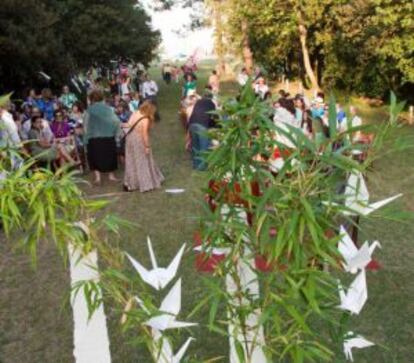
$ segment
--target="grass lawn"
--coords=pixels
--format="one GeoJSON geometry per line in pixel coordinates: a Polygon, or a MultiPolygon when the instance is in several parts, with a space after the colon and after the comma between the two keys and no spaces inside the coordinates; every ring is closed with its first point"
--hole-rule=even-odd
{"type": "MultiPolygon", "coordinates": [[[[69,290],[69,270],[55,252],[53,246],[41,246],[38,270],[31,269],[29,258],[12,250],[12,243],[0,239],[0,363],[21,363],[29,362],[42,363],[73,362],[72,351],[72,310],[66,302],[69,290]]],[[[184,134],[177,114],[181,86],[174,84],[167,86],[160,82],[161,89],[159,99],[162,121],[156,125],[153,135],[154,156],[166,178],[165,188],[186,188],[186,193],[177,195],[169,195],[162,190],[150,193],[126,193],[115,196],[109,210],[138,224],[137,230],[124,232],[121,247],[148,266],[149,258],[146,246],[146,236],[150,234],[160,265],[168,264],[183,242],[191,244],[193,232],[197,227],[197,217],[200,212],[199,201],[203,198],[200,189],[203,183],[203,174],[191,171],[189,155],[184,151],[184,134]]],[[[359,318],[355,318],[354,331],[377,343],[377,347],[355,352],[355,362],[414,363],[414,335],[412,327],[414,323],[414,284],[412,276],[414,257],[414,222],[404,223],[374,218],[362,221],[365,231],[361,237],[382,242],[382,250],[377,250],[376,255],[383,267],[379,272],[368,272],[369,299],[359,318]]],[[[375,162],[373,171],[369,177],[369,189],[374,200],[400,192],[404,192],[404,197],[394,204],[393,208],[414,211],[414,150],[393,153],[375,162]]],[[[195,305],[204,296],[203,277],[194,270],[194,255],[189,251],[182,262],[179,274],[183,280],[183,308],[180,316],[183,320],[195,305]]],[[[106,310],[109,320],[113,361],[117,363],[151,362],[144,349],[137,349],[122,336],[117,327],[119,315],[107,305],[106,310]]],[[[195,339],[188,352],[204,359],[223,356],[222,362],[227,362],[228,340],[209,331],[202,325],[190,330],[195,339]]],[[[88,187],[86,193],[96,195],[121,191],[121,186],[106,182],[100,187],[88,187]]],[[[380,122],[383,118],[384,110],[362,107],[364,117],[371,122],[380,122]]],[[[414,142],[414,127],[401,127],[391,138],[406,136],[414,142]]],[[[206,322],[208,315],[203,311],[191,321],[206,322]]],[[[207,69],[202,69],[199,86],[204,86],[207,69]]],[[[234,84],[228,83],[224,85],[225,93],[234,92],[234,84]]],[[[338,356],[334,362],[342,362],[342,356],[338,356]]],[[[183,332],[183,340],[190,334],[183,332]]],[[[159,78],[158,70],[154,75],[159,78]]]]}

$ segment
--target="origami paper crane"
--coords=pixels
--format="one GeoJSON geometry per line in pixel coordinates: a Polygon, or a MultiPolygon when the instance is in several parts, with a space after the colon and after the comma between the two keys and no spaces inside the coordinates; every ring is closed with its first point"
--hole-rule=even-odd
{"type": "Polygon", "coordinates": [[[80,87],[75,78],[71,78],[71,82],[75,87],[80,94],[82,93],[82,91],[80,87]]]}
{"type": "MultiPolygon", "coordinates": [[[[355,336],[357,337],[346,339],[344,341],[344,353],[347,359],[353,362],[353,358],[352,351],[353,348],[358,348],[360,349],[372,346],[376,345],[362,337],[361,335],[355,336]]],[[[351,335],[354,333],[350,332],[346,335],[351,335]]]]}
{"type": "Polygon", "coordinates": [[[195,339],[191,337],[186,340],[186,341],[174,356],[173,350],[169,341],[161,336],[162,334],[154,330],[153,332],[154,340],[157,346],[155,350],[157,359],[157,363],[180,363],[191,342],[195,339]]]}
{"type": "Polygon", "coordinates": [[[345,271],[350,272],[354,274],[359,270],[364,269],[371,261],[371,257],[376,247],[381,247],[380,243],[376,240],[370,247],[368,243],[369,242],[365,242],[360,249],[358,249],[344,227],[342,225],[340,231],[342,238],[338,245],[338,249],[345,261],[344,265],[345,271]]]}
{"type": "Polygon", "coordinates": [[[230,253],[232,249],[228,248],[224,248],[214,247],[213,248],[206,246],[206,247],[203,251],[203,247],[204,246],[200,245],[193,248],[193,250],[197,252],[204,252],[208,254],[217,255],[225,255],[230,253]]]}
{"type": "Polygon", "coordinates": [[[51,77],[44,72],[43,71],[39,71],[38,74],[41,75],[48,83],[51,79],[51,77]]]}
{"type": "MultiPolygon", "coordinates": [[[[272,171],[277,173],[278,172],[284,167],[287,161],[282,157],[277,157],[279,158],[271,159],[269,162],[269,166],[271,170],[272,171]]],[[[291,166],[293,167],[299,164],[298,160],[296,159],[292,159],[290,162],[291,166]]]]}
{"type": "Polygon", "coordinates": [[[152,270],[148,270],[145,268],[137,261],[128,254],[126,254],[129,259],[136,270],[140,276],[145,282],[153,287],[158,290],[162,289],[167,286],[170,281],[174,278],[176,274],[185,248],[185,243],[181,248],[170,264],[167,268],[162,268],[158,267],[157,263],[152,246],[150,238],[148,236],[147,242],[151,260],[153,268],[152,270]]]}
{"type": "Polygon", "coordinates": [[[345,206],[350,210],[343,213],[346,215],[361,215],[366,216],[378,209],[379,209],[393,201],[398,198],[402,196],[402,193],[389,198],[373,203],[369,204],[369,194],[363,175],[358,171],[350,174],[345,191],[345,206]]]}
{"type": "MultiPolygon", "coordinates": [[[[236,340],[242,344],[243,348],[244,356],[247,357],[247,347],[251,354],[251,362],[258,363],[266,363],[267,361],[264,351],[265,341],[264,329],[260,322],[261,310],[257,309],[245,316],[244,325],[244,329],[241,329],[241,322],[237,319],[232,318],[228,325],[228,329],[230,345],[229,358],[229,363],[240,363],[239,355],[236,346],[236,340]]],[[[239,278],[239,283],[245,293],[250,295],[250,298],[255,299],[260,297],[259,292],[260,288],[257,275],[254,269],[254,259],[245,257],[247,258],[237,262],[237,270],[239,278]]],[[[226,291],[232,298],[231,302],[234,306],[249,305],[251,300],[245,298],[240,299],[236,297],[238,288],[236,282],[231,275],[226,275],[226,291]]],[[[246,249],[246,257],[252,252],[246,249]]]]}
{"type": "MultiPolygon", "coordinates": [[[[163,331],[169,329],[174,329],[188,327],[193,326],[198,324],[178,321],[177,322],[176,317],[181,309],[181,279],[179,279],[162,302],[160,308],[161,314],[152,318],[148,320],[145,324],[158,331],[163,331]]],[[[148,309],[144,305],[142,301],[136,296],[136,300],[141,307],[148,313],[149,313],[148,309]]]]}
{"type": "Polygon", "coordinates": [[[358,275],[352,283],[346,294],[341,286],[339,292],[341,304],[338,307],[343,310],[351,311],[351,314],[355,314],[358,315],[367,301],[368,295],[367,289],[365,269],[363,269],[358,275]]]}
{"type": "Polygon", "coordinates": [[[285,164],[285,163],[284,159],[280,157],[281,158],[278,158],[270,160],[269,164],[270,168],[273,172],[278,172],[282,169],[285,164]]]}

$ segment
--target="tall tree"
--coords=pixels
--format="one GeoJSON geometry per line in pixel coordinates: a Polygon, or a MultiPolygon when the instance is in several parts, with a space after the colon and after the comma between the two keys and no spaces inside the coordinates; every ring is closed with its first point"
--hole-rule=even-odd
{"type": "Polygon", "coordinates": [[[28,0],[23,2],[16,0],[4,0],[1,5],[0,20],[0,55],[4,59],[9,59],[13,62],[3,62],[0,67],[0,75],[4,88],[18,88],[24,83],[31,80],[38,71],[43,70],[59,81],[65,80],[70,72],[89,65],[94,62],[107,63],[113,58],[119,56],[128,57],[146,64],[150,62],[159,43],[159,33],[151,29],[150,18],[135,0],[28,0]]]}
{"type": "Polygon", "coordinates": [[[300,3],[296,3],[296,19],[298,29],[298,33],[301,46],[304,67],[306,71],[306,73],[309,78],[313,88],[317,90],[320,88],[312,66],[310,58],[307,44],[308,30],[305,21],[302,7],[300,3]]]}
{"type": "Polygon", "coordinates": [[[225,72],[226,66],[225,58],[226,54],[225,43],[225,31],[223,22],[225,21],[224,16],[224,5],[222,0],[213,0],[209,2],[212,9],[213,16],[214,22],[214,36],[215,50],[218,60],[218,64],[220,73],[222,74],[225,72]]]}

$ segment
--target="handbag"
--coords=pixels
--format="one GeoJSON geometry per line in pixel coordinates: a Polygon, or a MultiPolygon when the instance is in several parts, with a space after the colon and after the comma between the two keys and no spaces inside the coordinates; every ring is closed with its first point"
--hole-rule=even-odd
{"type": "Polygon", "coordinates": [[[144,119],[147,117],[141,117],[141,118],[136,121],[136,122],[121,139],[120,142],[120,153],[121,155],[125,155],[125,151],[126,141],[127,136],[131,134],[139,123],[144,119]]]}

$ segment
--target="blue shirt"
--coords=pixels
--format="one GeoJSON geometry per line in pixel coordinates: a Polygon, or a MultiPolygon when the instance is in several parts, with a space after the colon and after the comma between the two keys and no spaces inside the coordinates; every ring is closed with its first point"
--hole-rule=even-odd
{"type": "Polygon", "coordinates": [[[337,114],[337,119],[338,123],[342,123],[343,121],[346,117],[346,113],[342,110],[340,110],[337,114]]]}
{"type": "Polygon", "coordinates": [[[39,109],[43,112],[45,118],[50,122],[54,119],[54,115],[55,107],[54,108],[55,103],[53,100],[49,100],[47,101],[43,99],[39,99],[38,101],[37,99],[37,105],[39,109]]]}
{"type": "Polygon", "coordinates": [[[312,108],[311,111],[312,118],[316,118],[318,117],[322,118],[324,115],[325,111],[323,107],[319,107],[321,108],[312,108]]]}

